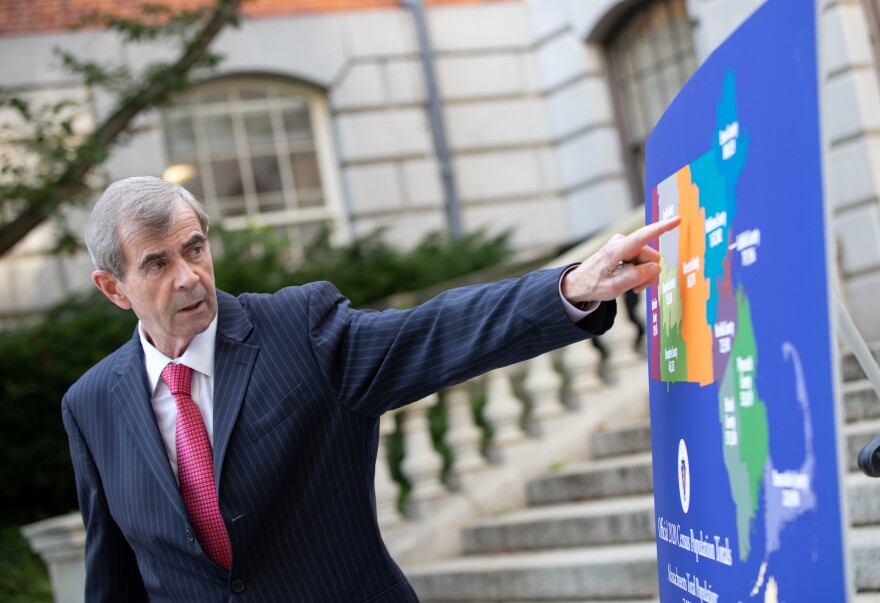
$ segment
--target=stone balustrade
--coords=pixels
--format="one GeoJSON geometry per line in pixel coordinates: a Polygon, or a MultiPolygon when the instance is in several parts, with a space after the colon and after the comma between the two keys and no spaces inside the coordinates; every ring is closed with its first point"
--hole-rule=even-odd
{"type": "MultiPolygon", "coordinates": [[[[483,513],[520,505],[524,480],[570,458],[585,458],[590,434],[622,414],[636,415],[647,411],[647,383],[645,378],[628,378],[627,371],[646,373],[645,358],[635,350],[635,326],[617,340],[608,341],[608,371],[616,376],[610,384],[599,377],[600,353],[590,342],[580,342],[519,364],[495,370],[471,382],[456,386],[382,417],[379,465],[387,464],[388,439],[399,430],[405,453],[400,468],[410,487],[405,504],[393,504],[401,486],[388,478],[388,466],[377,468],[376,486],[380,523],[390,550],[404,565],[454,554],[459,546],[456,526],[463,525],[483,513]],[[428,411],[439,404],[445,418],[445,431],[439,439],[452,457],[446,470],[427,421],[428,411]]],[[[628,322],[623,312],[617,322],[628,322]]]]}

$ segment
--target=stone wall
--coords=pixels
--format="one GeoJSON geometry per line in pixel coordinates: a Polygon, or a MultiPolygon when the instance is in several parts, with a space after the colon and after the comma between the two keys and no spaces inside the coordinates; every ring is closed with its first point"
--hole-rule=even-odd
{"type": "MultiPolygon", "coordinates": [[[[514,0],[499,2],[429,2],[426,11],[444,117],[465,229],[513,227],[516,247],[536,252],[577,240],[629,211],[632,205],[603,50],[607,35],[624,12],[640,4],[638,0],[514,0]]],[[[346,235],[360,235],[380,225],[388,228],[388,238],[404,246],[445,225],[443,190],[434,149],[412,15],[404,7],[380,2],[368,10],[354,0],[331,10],[246,18],[240,29],[223,32],[215,47],[227,56],[218,75],[275,75],[310,84],[325,93],[327,126],[337,176],[328,184],[339,208],[339,222],[346,235]]],[[[820,0],[823,68],[823,128],[827,138],[826,181],[846,297],[858,325],[868,340],[880,338],[880,321],[870,309],[880,290],[880,216],[878,212],[880,153],[880,89],[862,7],[858,0],[820,0]]],[[[0,37],[0,55],[17,57],[0,65],[0,86],[13,86],[35,95],[85,94],[75,82],[61,72],[51,50],[56,44],[97,60],[119,55],[133,68],[171,52],[153,47],[124,47],[108,32],[57,32],[0,37]]],[[[0,259],[0,318],[42,310],[73,290],[89,286],[89,265],[85,258],[46,258],[44,252],[52,238],[47,224],[16,249],[14,258],[0,259]]],[[[140,116],[132,142],[116,151],[103,172],[107,181],[135,174],[161,174],[167,163],[158,113],[140,116]]],[[[700,60],[704,58],[760,4],[761,0],[687,0],[700,60]]],[[[93,105],[94,121],[107,112],[106,99],[97,98],[93,105]]],[[[248,11],[269,5],[256,1],[248,11]]]]}

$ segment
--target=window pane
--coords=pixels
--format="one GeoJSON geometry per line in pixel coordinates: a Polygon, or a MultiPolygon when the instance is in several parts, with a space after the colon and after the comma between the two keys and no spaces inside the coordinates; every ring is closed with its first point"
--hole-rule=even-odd
{"type": "Polygon", "coordinates": [[[662,60],[666,60],[674,56],[678,49],[678,44],[673,29],[674,25],[664,18],[657,26],[652,35],[652,41],[656,59],[662,60]]]}
{"type": "Polygon", "coordinates": [[[264,87],[242,86],[239,91],[240,98],[243,100],[250,100],[265,99],[268,95],[267,91],[264,87]]]}
{"type": "Polygon", "coordinates": [[[170,117],[166,120],[166,128],[170,159],[177,160],[193,157],[196,153],[196,147],[192,118],[188,116],[170,117]]]}
{"type": "Polygon", "coordinates": [[[677,93],[687,81],[688,74],[682,69],[682,65],[678,62],[670,61],[661,72],[661,76],[665,81],[664,86],[668,93],[664,99],[663,108],[664,112],[672,101],[677,93]]]}
{"type": "Polygon", "coordinates": [[[279,193],[274,193],[272,194],[268,194],[260,195],[258,204],[261,212],[271,212],[285,209],[284,196],[279,193]]]}
{"type": "Polygon", "coordinates": [[[244,215],[247,213],[245,201],[244,197],[231,197],[233,198],[217,199],[216,204],[222,217],[231,217],[244,215]]]}
{"type": "Polygon", "coordinates": [[[212,167],[215,191],[217,198],[240,196],[244,193],[239,163],[237,159],[231,160],[221,160],[212,162],[212,167]]]}
{"type": "Polygon", "coordinates": [[[635,73],[639,73],[646,69],[649,69],[652,62],[655,57],[654,50],[648,34],[640,37],[633,39],[630,49],[630,55],[632,62],[632,69],[635,73]]]}
{"type": "Polygon", "coordinates": [[[626,125],[626,140],[630,143],[634,142],[638,143],[647,137],[648,132],[647,120],[644,115],[642,108],[639,105],[640,97],[636,94],[632,85],[626,82],[621,89],[621,96],[624,107],[624,111],[627,116],[626,125]]]}
{"type": "Polygon", "coordinates": [[[646,129],[650,129],[660,118],[665,107],[664,100],[668,95],[659,73],[655,72],[649,72],[639,83],[642,88],[653,92],[642,98],[645,115],[648,125],[646,129]]]}
{"type": "Polygon", "coordinates": [[[258,113],[256,114],[249,114],[244,116],[245,125],[248,141],[251,145],[259,145],[274,144],[274,137],[270,115],[267,113],[258,113]]]}
{"type": "Polygon", "coordinates": [[[218,116],[206,116],[203,118],[208,148],[211,150],[223,150],[235,148],[235,139],[231,116],[229,115],[220,115],[218,116]]]}
{"type": "Polygon", "coordinates": [[[320,176],[316,156],[313,152],[295,153],[290,156],[293,173],[296,190],[316,188],[321,186],[320,176]]]}
{"type": "Polygon", "coordinates": [[[205,105],[223,103],[228,102],[228,89],[211,88],[200,92],[196,97],[199,103],[205,105]]]}
{"type": "Polygon", "coordinates": [[[322,207],[326,204],[321,189],[306,189],[296,193],[298,194],[297,203],[299,208],[307,208],[322,207]]]}
{"type": "Polygon", "coordinates": [[[256,157],[252,158],[252,166],[256,191],[258,193],[274,192],[282,190],[282,185],[279,167],[278,159],[276,155],[262,157],[256,157]]]}
{"type": "Polygon", "coordinates": [[[304,107],[286,109],[283,113],[283,121],[288,140],[294,140],[306,138],[312,138],[312,131],[307,107],[303,106],[304,107]]]}
{"type": "Polygon", "coordinates": [[[197,166],[186,166],[192,169],[191,175],[180,181],[178,183],[190,192],[197,199],[204,202],[204,190],[202,182],[202,177],[197,166]]]}

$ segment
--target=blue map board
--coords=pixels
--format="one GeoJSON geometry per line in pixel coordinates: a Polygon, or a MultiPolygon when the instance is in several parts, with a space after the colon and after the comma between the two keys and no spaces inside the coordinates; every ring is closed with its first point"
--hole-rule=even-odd
{"type": "Polygon", "coordinates": [[[658,286],[648,290],[650,397],[659,581],[662,602],[846,601],[848,590],[844,562],[835,393],[819,121],[815,3],[802,0],[769,0],[711,55],[674,100],[647,142],[646,222],[681,215],[682,225],[658,240],[662,270],[658,286]]]}

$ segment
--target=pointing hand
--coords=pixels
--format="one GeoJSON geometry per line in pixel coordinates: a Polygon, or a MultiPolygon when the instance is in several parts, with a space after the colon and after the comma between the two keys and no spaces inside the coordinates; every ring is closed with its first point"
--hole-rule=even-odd
{"type": "Polygon", "coordinates": [[[648,246],[649,242],[680,225],[681,217],[675,217],[646,226],[626,236],[616,234],[597,252],[564,276],[562,283],[562,293],[567,300],[573,303],[589,301],[609,301],[618,297],[631,288],[636,294],[655,283],[660,273],[659,252],[648,246]]]}

